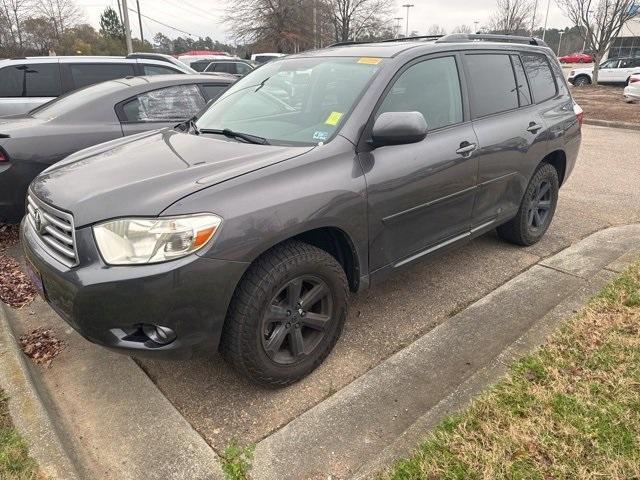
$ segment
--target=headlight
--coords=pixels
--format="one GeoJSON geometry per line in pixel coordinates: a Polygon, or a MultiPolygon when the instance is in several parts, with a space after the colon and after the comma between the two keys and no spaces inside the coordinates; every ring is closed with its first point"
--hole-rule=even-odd
{"type": "Polygon", "coordinates": [[[201,248],[212,238],[222,221],[220,217],[210,214],[199,214],[187,216],[150,218],[138,218],[120,219],[103,223],[92,227],[99,251],[106,262],[113,265],[145,264],[162,262],[182,257],[194,252],[201,248]]]}

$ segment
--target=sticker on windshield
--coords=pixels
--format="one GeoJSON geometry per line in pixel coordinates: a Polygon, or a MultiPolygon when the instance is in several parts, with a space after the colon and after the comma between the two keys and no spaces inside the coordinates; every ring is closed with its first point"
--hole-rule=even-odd
{"type": "Polygon", "coordinates": [[[315,131],[313,137],[314,140],[320,141],[324,141],[328,139],[329,135],[329,133],[327,132],[319,131],[315,131]]]}
{"type": "Polygon", "coordinates": [[[343,115],[341,112],[337,112],[333,111],[335,112],[331,112],[325,122],[325,124],[334,126],[337,125],[343,115]]]}
{"type": "Polygon", "coordinates": [[[360,57],[357,63],[361,64],[372,65],[377,65],[381,62],[382,58],[370,57],[360,57]]]}

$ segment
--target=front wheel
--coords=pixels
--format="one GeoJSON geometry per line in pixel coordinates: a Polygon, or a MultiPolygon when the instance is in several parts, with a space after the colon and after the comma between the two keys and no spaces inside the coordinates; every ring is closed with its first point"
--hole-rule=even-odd
{"type": "Polygon", "coordinates": [[[221,344],[221,354],[239,371],[256,382],[271,386],[286,386],[299,380],[315,369],[331,351],[341,333],[347,310],[347,281],[344,271],[335,258],[325,251],[311,245],[296,241],[289,241],[272,249],[257,259],[249,268],[236,290],[225,323],[221,344]]]}
{"type": "Polygon", "coordinates": [[[590,85],[591,83],[590,79],[588,77],[584,76],[580,76],[574,80],[574,86],[578,87],[590,85]]]}
{"type": "Polygon", "coordinates": [[[559,181],[556,169],[548,163],[543,163],[537,169],[532,177],[526,190],[516,217],[496,229],[500,237],[512,243],[524,246],[529,246],[538,242],[546,232],[552,220],[557,205],[559,189],[559,181]]]}

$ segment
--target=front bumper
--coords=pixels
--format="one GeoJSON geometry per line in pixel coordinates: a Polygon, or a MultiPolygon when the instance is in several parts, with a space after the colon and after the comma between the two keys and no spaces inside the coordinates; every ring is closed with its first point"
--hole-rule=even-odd
{"type": "Polygon", "coordinates": [[[20,228],[25,258],[42,281],[42,295],[55,311],[73,328],[90,341],[114,349],[175,358],[187,358],[200,351],[216,351],[219,342],[228,306],[234,289],[249,264],[206,258],[195,255],[160,264],[128,266],[108,266],[100,259],[90,227],[76,229],[76,237],[79,265],[70,269],[48,254],[30,223],[24,219],[20,228]],[[177,339],[166,345],[160,345],[140,335],[142,324],[166,326],[175,332],[177,339]]]}

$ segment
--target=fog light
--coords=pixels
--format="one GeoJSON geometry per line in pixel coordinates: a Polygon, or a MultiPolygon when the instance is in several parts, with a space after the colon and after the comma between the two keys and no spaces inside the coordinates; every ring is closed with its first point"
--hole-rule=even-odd
{"type": "Polygon", "coordinates": [[[143,333],[151,340],[156,343],[160,345],[166,345],[172,342],[176,339],[176,335],[174,331],[168,327],[153,325],[146,324],[142,326],[143,333]]]}

